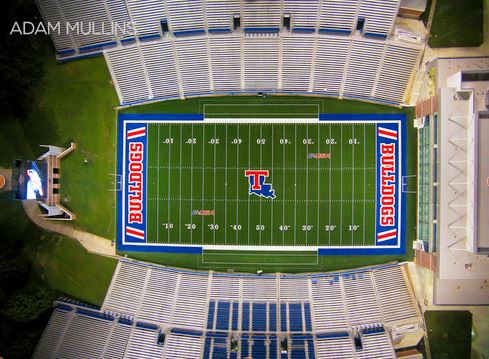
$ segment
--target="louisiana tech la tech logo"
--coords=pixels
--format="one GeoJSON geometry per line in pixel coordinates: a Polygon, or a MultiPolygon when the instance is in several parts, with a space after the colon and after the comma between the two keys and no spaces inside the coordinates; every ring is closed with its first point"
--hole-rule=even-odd
{"type": "Polygon", "coordinates": [[[272,184],[265,183],[266,178],[269,177],[269,170],[246,170],[245,175],[249,180],[249,195],[254,194],[258,196],[273,199],[275,198],[275,190],[272,189],[272,184]]]}

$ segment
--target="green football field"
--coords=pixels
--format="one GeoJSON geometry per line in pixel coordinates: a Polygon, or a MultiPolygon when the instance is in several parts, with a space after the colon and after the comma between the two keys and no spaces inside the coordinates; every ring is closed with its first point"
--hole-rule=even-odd
{"type": "Polygon", "coordinates": [[[277,246],[364,246],[375,245],[375,228],[376,128],[374,123],[259,123],[237,123],[232,123],[148,123],[148,131],[146,217],[147,222],[146,235],[148,243],[215,245],[277,246]],[[244,172],[248,170],[270,170],[266,181],[275,191],[275,199],[265,198],[249,193],[249,181],[244,172]],[[319,158],[309,158],[308,154],[322,154],[319,158]]]}

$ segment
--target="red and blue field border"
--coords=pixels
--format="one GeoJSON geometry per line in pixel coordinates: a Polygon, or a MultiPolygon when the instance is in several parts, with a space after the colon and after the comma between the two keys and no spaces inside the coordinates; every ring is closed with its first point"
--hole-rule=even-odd
{"type": "MultiPolygon", "coordinates": [[[[402,190],[402,177],[406,175],[406,116],[402,114],[321,114],[318,120],[327,122],[376,123],[377,170],[376,181],[376,245],[367,247],[304,247],[304,250],[317,250],[318,255],[401,255],[405,253],[406,240],[405,235],[406,195],[402,190]],[[380,162],[380,150],[383,145],[395,150],[395,171],[394,180],[389,182],[396,189],[393,203],[395,222],[391,224],[381,223],[380,219],[381,203],[384,198],[381,181],[382,177],[380,162]]],[[[202,245],[158,245],[146,242],[145,234],[146,230],[146,170],[147,148],[146,138],[148,123],[153,122],[169,122],[204,121],[204,116],[200,114],[119,114],[117,127],[118,131],[117,136],[117,172],[121,177],[121,190],[117,192],[117,227],[116,236],[117,250],[123,252],[155,252],[201,254],[206,246],[202,245]],[[143,148],[140,194],[141,204],[141,214],[140,221],[130,223],[129,199],[129,186],[138,187],[135,183],[129,182],[130,176],[130,148],[139,149],[143,148]]],[[[277,247],[277,251],[287,250],[287,247],[277,247]]],[[[241,246],[242,250],[249,250],[248,246],[241,246]]],[[[132,179],[139,176],[133,174],[132,179]]]]}

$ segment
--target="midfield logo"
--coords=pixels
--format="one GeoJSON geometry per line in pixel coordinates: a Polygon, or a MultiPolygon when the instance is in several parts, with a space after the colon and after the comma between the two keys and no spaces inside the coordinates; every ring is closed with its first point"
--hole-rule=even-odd
{"type": "Polygon", "coordinates": [[[254,194],[261,197],[275,199],[275,191],[272,187],[272,184],[265,183],[266,178],[269,177],[269,170],[246,170],[245,175],[249,180],[249,195],[254,194]]]}

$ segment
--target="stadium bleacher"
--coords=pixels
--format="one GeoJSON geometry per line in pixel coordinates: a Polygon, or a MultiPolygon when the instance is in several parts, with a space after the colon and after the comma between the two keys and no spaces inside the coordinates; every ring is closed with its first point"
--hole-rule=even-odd
{"type": "Polygon", "coordinates": [[[246,1],[242,0],[210,1],[194,0],[190,6],[183,0],[151,0],[147,1],[123,0],[107,2],[86,1],[48,0],[36,0],[45,22],[60,22],[93,21],[108,27],[113,23],[131,23],[136,32],[131,34],[119,32],[101,37],[71,31],[51,34],[60,60],[74,58],[103,50],[122,106],[149,101],[219,94],[254,93],[258,92],[314,94],[367,100],[397,105],[405,102],[412,75],[423,47],[422,41],[412,42],[393,35],[400,0],[362,0],[246,1]],[[283,16],[290,17],[290,29],[283,27],[283,16]],[[238,28],[232,24],[238,19],[238,28]]]}
{"type": "Polygon", "coordinates": [[[395,358],[388,329],[422,322],[404,265],[388,265],[339,273],[302,275],[265,275],[229,274],[180,270],[121,259],[101,309],[84,306],[72,301],[56,300],[54,312],[37,348],[34,358],[44,358],[50,355],[57,357],[83,358],[86,352],[93,358],[140,358],[142,352],[146,358],[244,358],[250,354],[253,358],[275,358],[279,357],[292,358],[323,358],[334,351],[338,358],[349,358],[354,351],[357,358],[372,358],[372,353],[376,353],[376,358],[395,358]]]}
{"type": "Polygon", "coordinates": [[[360,39],[335,35],[323,34],[256,33],[238,34],[233,33],[195,36],[180,38],[167,38],[144,44],[134,44],[105,51],[107,62],[117,88],[121,104],[128,105],[142,101],[168,98],[202,96],[218,93],[229,93],[272,92],[315,94],[362,99],[397,104],[404,102],[411,75],[421,49],[421,45],[401,42],[397,40],[360,39]]]}

